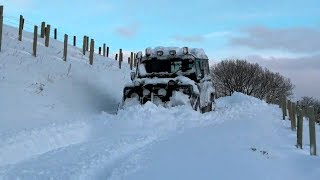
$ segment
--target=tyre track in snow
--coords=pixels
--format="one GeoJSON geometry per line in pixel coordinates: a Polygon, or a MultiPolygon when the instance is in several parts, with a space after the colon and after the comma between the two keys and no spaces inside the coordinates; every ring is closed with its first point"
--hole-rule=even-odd
{"type": "Polygon", "coordinates": [[[197,112],[186,106],[175,107],[167,109],[163,107],[158,107],[152,103],[148,103],[143,106],[137,105],[118,112],[118,114],[114,115],[103,113],[90,119],[90,121],[80,122],[84,128],[88,132],[85,138],[76,138],[76,142],[71,142],[67,143],[63,146],[52,148],[44,148],[46,151],[35,153],[26,160],[17,162],[16,164],[0,167],[0,179],[70,179],[117,179],[129,172],[134,170],[142,164],[139,157],[147,147],[154,143],[165,139],[177,133],[182,133],[187,129],[220,124],[226,121],[235,120],[243,116],[253,116],[257,113],[257,109],[251,109],[252,105],[259,103],[262,108],[258,110],[264,111],[269,106],[261,102],[251,98],[244,102],[233,102],[226,98],[218,103],[217,111],[204,114],[197,112]],[[131,164],[130,168],[125,164],[131,164]]]}
{"type": "Polygon", "coordinates": [[[106,179],[112,176],[114,170],[133,154],[154,141],[155,137],[135,138],[128,137],[116,142],[111,142],[104,138],[93,141],[72,145],[51,151],[14,165],[10,165],[0,169],[0,179],[102,179],[100,178],[106,179]]]}
{"type": "Polygon", "coordinates": [[[0,135],[2,138],[0,144],[0,167],[5,165],[14,164],[27,159],[33,156],[39,155],[52,150],[74,144],[80,143],[87,140],[90,131],[90,127],[87,123],[79,121],[81,122],[73,122],[61,125],[57,125],[53,124],[49,126],[36,129],[31,129],[22,131],[12,135],[13,134],[0,135]]]}

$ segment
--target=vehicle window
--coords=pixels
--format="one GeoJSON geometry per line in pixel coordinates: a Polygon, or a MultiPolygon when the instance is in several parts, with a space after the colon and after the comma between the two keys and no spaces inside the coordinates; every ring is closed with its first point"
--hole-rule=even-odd
{"type": "Polygon", "coordinates": [[[171,65],[170,61],[160,61],[154,60],[156,61],[149,61],[145,62],[145,65],[147,73],[158,72],[171,72],[171,65]]]}
{"type": "Polygon", "coordinates": [[[201,61],[203,62],[203,66],[205,74],[209,74],[209,68],[208,61],[201,61]]]}

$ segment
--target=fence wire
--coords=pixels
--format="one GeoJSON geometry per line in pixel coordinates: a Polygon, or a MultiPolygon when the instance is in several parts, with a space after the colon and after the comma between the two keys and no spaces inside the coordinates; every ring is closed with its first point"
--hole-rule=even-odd
{"type": "MultiPolygon", "coordinates": [[[[32,33],[34,32],[34,26],[37,25],[38,27],[38,35],[40,35],[41,29],[41,22],[39,23],[37,23],[24,19],[24,23],[23,30],[27,32],[32,33]]],[[[4,14],[3,18],[4,24],[14,27],[19,27],[20,22],[20,18],[19,17],[9,16],[5,16],[4,14]]],[[[57,36],[56,40],[59,41],[64,42],[64,35],[66,34],[68,34],[54,26],[50,25],[50,33],[49,37],[52,39],[54,39],[54,29],[57,29],[57,36]]],[[[76,36],[76,47],[79,47],[77,48],[82,49],[83,47],[83,37],[85,36],[76,36]]],[[[97,41],[95,41],[95,48],[94,52],[98,52],[99,48],[100,46],[101,48],[101,53],[103,53],[103,44],[97,44],[97,41]]],[[[114,58],[112,56],[119,52],[116,49],[113,53],[111,50],[110,46],[108,46],[106,45],[106,49],[109,47],[109,57],[112,58],[114,58]]],[[[68,45],[73,45],[73,35],[68,35],[68,45]]],[[[89,44],[91,40],[91,39],[89,36],[89,44]]],[[[89,51],[90,49],[90,44],[89,46],[89,51]]],[[[17,33],[17,37],[18,39],[18,35],[17,33]]],[[[46,26],[47,28],[47,23],[46,26]]]]}

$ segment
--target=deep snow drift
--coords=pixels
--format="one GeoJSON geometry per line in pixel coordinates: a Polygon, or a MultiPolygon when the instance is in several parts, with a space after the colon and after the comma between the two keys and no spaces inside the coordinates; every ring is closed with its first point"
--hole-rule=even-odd
{"type": "MultiPolygon", "coordinates": [[[[39,46],[39,55],[36,59],[30,56],[32,35],[25,33],[23,42],[17,42],[16,29],[5,26],[3,43],[4,47],[0,57],[0,179],[289,179],[293,180],[304,179],[318,179],[320,175],[320,158],[309,156],[307,120],[304,129],[304,150],[295,149],[295,132],[290,131],[290,121],[282,121],[281,111],[278,107],[239,93],[217,100],[217,111],[203,114],[193,111],[189,106],[179,106],[167,109],[150,103],[143,105],[133,105],[115,114],[116,107],[121,98],[123,85],[129,81],[129,69],[125,64],[120,71],[117,61],[96,55],[93,67],[88,64],[88,57],[81,54],[81,50],[69,46],[69,62],[62,62],[62,43],[52,40],[49,48],[45,48],[41,42],[39,46]]],[[[317,126],[318,140],[319,145],[319,126],[317,126]]]]}

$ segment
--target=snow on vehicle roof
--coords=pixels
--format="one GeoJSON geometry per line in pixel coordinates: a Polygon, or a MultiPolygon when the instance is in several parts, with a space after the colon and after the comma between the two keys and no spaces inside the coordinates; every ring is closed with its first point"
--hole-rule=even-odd
{"type": "MultiPolygon", "coordinates": [[[[146,48],[146,52],[147,50],[151,55],[149,56],[154,57],[158,57],[157,52],[162,50],[163,54],[162,56],[169,56],[171,50],[175,50],[177,56],[181,56],[186,55],[183,52],[183,48],[175,47],[169,47],[157,46],[159,47],[152,48],[150,47],[146,48]]],[[[204,59],[208,59],[208,56],[207,56],[202,48],[188,48],[188,54],[191,54],[196,57],[194,58],[204,59]]]]}

